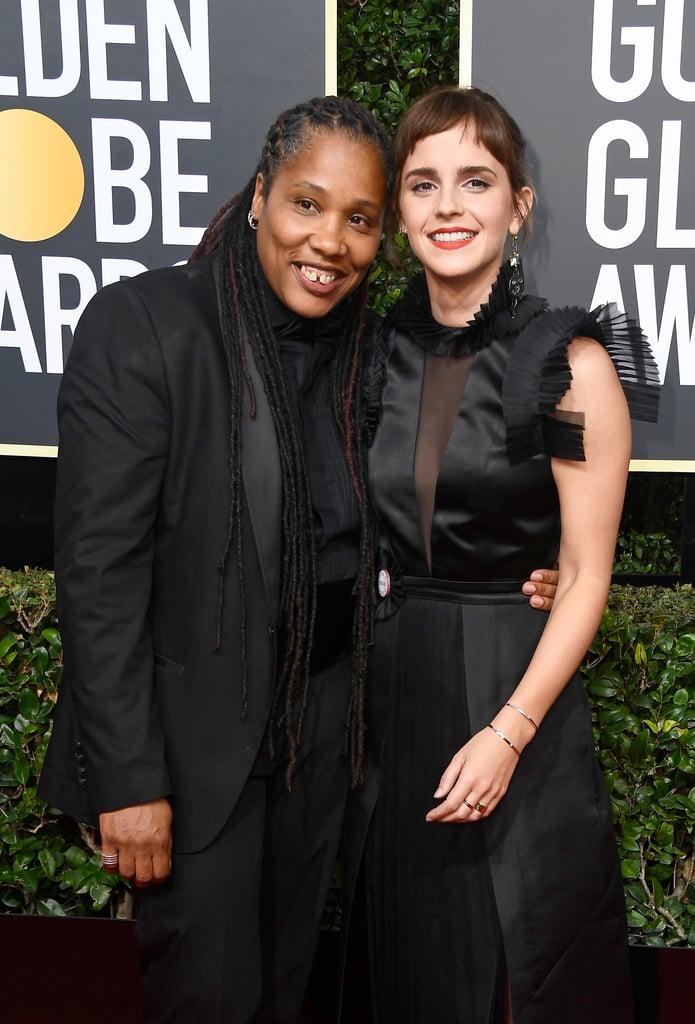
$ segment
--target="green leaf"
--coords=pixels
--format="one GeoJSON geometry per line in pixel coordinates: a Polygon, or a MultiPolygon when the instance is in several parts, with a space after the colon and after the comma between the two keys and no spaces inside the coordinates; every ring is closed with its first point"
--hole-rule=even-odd
{"type": "Polygon", "coordinates": [[[639,858],[624,858],[621,863],[622,877],[625,879],[638,878],[640,874],[640,869],[641,867],[639,858]]]}
{"type": "Polygon", "coordinates": [[[62,862],[62,856],[53,849],[49,847],[44,847],[39,854],[39,860],[46,876],[52,878],[62,862]]]}
{"type": "Polygon", "coordinates": [[[691,658],[695,652],[695,633],[684,633],[679,636],[676,641],[675,650],[676,655],[680,658],[691,658]]]}
{"type": "Polygon", "coordinates": [[[70,868],[78,868],[84,866],[89,859],[89,855],[83,848],[73,845],[71,845],[65,852],[65,861],[70,868]]]}
{"type": "Polygon", "coordinates": [[[104,908],[110,899],[112,892],[111,887],[99,882],[91,885],[89,891],[95,910],[100,910],[104,908]]]}
{"type": "Polygon", "coordinates": [[[54,898],[48,898],[37,901],[37,911],[39,915],[49,916],[58,916],[65,917],[66,913],[63,907],[54,898]]]}
{"type": "Polygon", "coordinates": [[[631,929],[640,930],[644,928],[648,923],[648,919],[640,912],[632,910],[628,914],[628,925],[631,929]]]}
{"type": "Polygon", "coordinates": [[[18,751],[13,762],[13,771],[16,781],[21,785],[26,785],[32,775],[30,763],[22,751],[18,751]]]}
{"type": "Polygon", "coordinates": [[[16,635],[13,633],[9,633],[0,639],[0,660],[6,660],[7,655],[10,650],[17,645],[18,641],[16,635]]]}
{"type": "Polygon", "coordinates": [[[41,706],[39,699],[35,692],[29,689],[25,688],[20,692],[19,703],[20,711],[23,719],[30,721],[34,720],[40,712],[41,706]]]}
{"type": "Polygon", "coordinates": [[[635,645],[634,656],[634,660],[637,665],[645,665],[647,662],[647,656],[645,648],[642,643],[638,643],[635,645]]]}

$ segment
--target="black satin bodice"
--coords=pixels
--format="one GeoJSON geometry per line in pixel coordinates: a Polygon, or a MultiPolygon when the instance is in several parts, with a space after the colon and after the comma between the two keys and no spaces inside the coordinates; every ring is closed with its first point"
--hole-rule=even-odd
{"type": "Polygon", "coordinates": [[[582,416],[563,417],[555,408],[572,381],[566,349],[574,336],[587,335],[601,342],[613,359],[634,416],[655,420],[659,391],[656,366],[637,324],[608,306],[590,313],[578,308],[550,310],[545,300],[524,295],[513,317],[508,308],[505,265],[488,300],[471,323],[459,328],[444,327],[433,320],[423,279],[416,280],[385,323],[378,373],[380,400],[374,418],[377,424],[370,457],[370,484],[385,547],[403,574],[466,581],[525,579],[533,568],[552,565],[557,556],[560,536],[559,501],[552,474],[550,455],[583,461],[582,416]]]}
{"type": "MultiPolygon", "coordinates": [[[[489,340],[481,350],[469,356],[450,357],[431,354],[394,324],[386,340],[388,353],[381,415],[370,457],[370,475],[373,499],[397,562],[405,574],[472,581],[525,578],[532,568],[554,563],[559,545],[559,507],[549,460],[543,452],[518,465],[510,465],[502,409],[502,385],[512,342],[509,336],[489,340]],[[462,382],[463,392],[437,473],[431,521],[431,545],[423,535],[423,510],[417,499],[413,467],[416,462],[416,447],[424,443],[418,413],[426,397],[422,384],[431,376],[425,372],[428,361],[450,359],[471,362],[462,382]],[[427,548],[431,546],[431,569],[428,564],[427,548]]],[[[448,413],[447,401],[438,405],[443,419],[448,413]]]]}

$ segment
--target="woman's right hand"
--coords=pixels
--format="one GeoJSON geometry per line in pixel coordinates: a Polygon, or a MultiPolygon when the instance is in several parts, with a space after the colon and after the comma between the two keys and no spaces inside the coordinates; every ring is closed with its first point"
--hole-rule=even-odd
{"type": "Polygon", "coordinates": [[[169,875],[171,867],[172,836],[171,832],[172,810],[167,798],[159,798],[145,803],[99,814],[99,820],[103,855],[118,855],[118,862],[112,865],[105,865],[105,870],[133,880],[138,887],[144,887],[165,881],[169,875]]]}

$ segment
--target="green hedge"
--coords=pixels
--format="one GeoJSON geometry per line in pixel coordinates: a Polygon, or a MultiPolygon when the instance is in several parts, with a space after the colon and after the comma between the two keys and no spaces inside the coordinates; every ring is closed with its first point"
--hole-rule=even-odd
{"type": "Polygon", "coordinates": [[[695,595],[690,585],[671,590],[657,587],[615,587],[585,666],[587,688],[592,701],[597,751],[610,790],[619,845],[632,939],[652,945],[695,945],[695,621],[695,595]]]}
{"type": "MultiPolygon", "coordinates": [[[[689,585],[673,589],[613,587],[610,601],[584,670],[593,708],[597,750],[611,794],[623,872],[632,940],[655,945],[695,945],[695,661],[695,595],[689,585]]],[[[10,572],[0,568],[0,903],[5,912],[25,913],[126,915],[131,897],[123,881],[101,871],[94,830],[77,825],[38,799],[35,789],[50,729],[50,716],[61,671],[61,643],[56,620],[52,574],[42,571],[10,572]]]]}
{"type": "MultiPolygon", "coordinates": [[[[417,0],[408,4],[373,2],[369,0],[338,0],[338,92],[360,102],[375,113],[390,132],[394,133],[400,116],[417,98],[437,84],[458,82],[459,3],[448,0],[417,0]]],[[[419,265],[404,239],[400,239],[399,257],[402,267],[394,268],[382,251],[378,253],[370,277],[370,304],[383,315],[401,295],[408,277],[419,265]]]]}
{"type": "Polygon", "coordinates": [[[124,881],[101,870],[96,831],[72,821],[37,798],[36,787],[50,733],[51,714],[62,669],[62,647],[55,614],[55,594],[52,574],[41,570],[10,571],[0,568],[0,906],[3,912],[72,915],[130,916],[130,894],[124,881]]]}

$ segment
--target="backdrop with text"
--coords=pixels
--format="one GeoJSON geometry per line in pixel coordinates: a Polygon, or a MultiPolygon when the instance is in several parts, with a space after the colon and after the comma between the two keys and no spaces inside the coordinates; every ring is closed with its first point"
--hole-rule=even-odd
{"type": "Polygon", "coordinates": [[[265,131],[281,110],[310,97],[334,91],[336,0],[255,0],[251,5],[195,0],[5,0],[0,38],[0,454],[55,454],[55,400],[75,324],[88,301],[98,288],[123,276],[187,259],[213,212],[253,174],[265,131]]]}
{"type": "Polygon", "coordinates": [[[695,471],[695,326],[692,319],[695,296],[695,197],[690,178],[695,161],[695,4],[681,0],[582,0],[573,4],[536,0],[529,4],[510,4],[505,0],[462,0],[462,53],[470,54],[468,65],[462,61],[461,80],[493,92],[516,118],[529,141],[530,157],[540,198],[534,234],[524,256],[528,284],[555,304],[595,305],[611,300],[639,319],[653,347],[664,387],[658,425],[634,424],[633,469],[695,471]]]}

